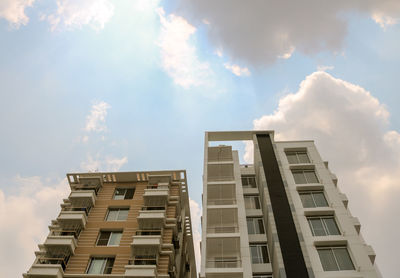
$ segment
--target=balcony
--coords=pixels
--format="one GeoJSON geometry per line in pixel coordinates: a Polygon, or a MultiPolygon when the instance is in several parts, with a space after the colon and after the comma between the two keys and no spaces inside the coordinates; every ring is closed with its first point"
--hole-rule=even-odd
{"type": "Polygon", "coordinates": [[[227,208],[217,209],[213,208],[207,210],[207,235],[220,234],[224,234],[228,233],[230,234],[235,233],[239,233],[238,223],[237,208],[227,208]]]}
{"type": "MultiPolygon", "coordinates": [[[[152,254],[157,255],[161,250],[161,241],[162,243],[161,235],[135,235],[131,244],[132,256],[139,255],[145,255],[152,254]]],[[[151,233],[150,231],[147,233],[151,233]]],[[[143,234],[144,232],[140,233],[143,234]]]]}
{"type": "Polygon", "coordinates": [[[43,245],[48,253],[55,255],[63,255],[68,256],[75,253],[74,252],[74,251],[77,246],[77,242],[74,236],[70,235],[61,236],[57,236],[49,235],[46,239],[43,245]]]}
{"type": "Polygon", "coordinates": [[[233,164],[209,164],[207,165],[207,169],[208,175],[207,173],[208,182],[234,181],[234,175],[233,164]]]}
{"type": "Polygon", "coordinates": [[[235,184],[210,184],[207,188],[207,205],[236,205],[236,195],[235,184]]]}
{"type": "Polygon", "coordinates": [[[33,265],[32,266],[29,271],[25,274],[23,276],[27,278],[44,278],[42,277],[51,278],[63,278],[64,274],[63,270],[64,270],[66,265],[64,260],[60,258],[41,258],[33,265]]]}
{"type": "Polygon", "coordinates": [[[155,265],[137,265],[131,264],[125,266],[125,273],[124,277],[129,278],[142,278],[146,277],[156,278],[157,276],[157,266],[155,265]]]}
{"type": "Polygon", "coordinates": [[[206,276],[209,277],[208,274],[224,273],[228,274],[233,273],[239,273],[243,271],[241,260],[240,249],[240,238],[236,237],[231,237],[229,238],[207,238],[206,270],[206,276]]]}
{"type": "Polygon", "coordinates": [[[139,211],[139,215],[137,218],[139,225],[140,229],[160,229],[164,227],[166,216],[165,208],[163,207],[144,207],[139,211]]]}
{"type": "Polygon", "coordinates": [[[95,190],[89,189],[91,190],[72,191],[69,196],[69,198],[70,202],[73,207],[92,207],[95,203],[96,197],[95,190]]]}
{"type": "Polygon", "coordinates": [[[62,229],[81,229],[85,227],[87,221],[88,209],[88,208],[67,207],[62,210],[59,215],[57,219],[57,221],[59,225],[62,229]]]}
{"type": "Polygon", "coordinates": [[[167,174],[168,175],[149,175],[148,178],[148,182],[150,186],[158,185],[160,187],[161,186],[167,187],[171,184],[172,180],[172,176],[167,174]]]}
{"type": "Polygon", "coordinates": [[[103,184],[103,180],[101,176],[99,175],[86,175],[84,176],[71,174],[73,175],[68,175],[69,180],[71,185],[71,189],[74,190],[93,190],[97,193],[100,188],[101,188],[103,184]]]}
{"type": "Polygon", "coordinates": [[[220,162],[231,161],[233,160],[232,153],[232,147],[230,146],[218,146],[216,147],[208,147],[208,162],[220,162]]]}
{"type": "Polygon", "coordinates": [[[143,196],[145,205],[166,205],[168,201],[169,195],[169,189],[168,187],[160,186],[149,186],[145,191],[143,196]]]}

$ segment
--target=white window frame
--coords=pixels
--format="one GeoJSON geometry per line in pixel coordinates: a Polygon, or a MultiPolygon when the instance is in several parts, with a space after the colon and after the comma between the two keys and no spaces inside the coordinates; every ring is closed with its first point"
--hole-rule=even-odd
{"type": "MultiPolygon", "coordinates": [[[[324,191],[319,190],[317,191],[301,191],[300,190],[299,195],[311,194],[309,195],[311,196],[314,206],[312,207],[306,207],[308,208],[312,208],[325,207],[329,207],[329,204],[325,194],[324,191]],[[322,193],[323,196],[327,205],[325,206],[317,206],[316,203],[315,199],[313,194],[317,194],[315,193],[322,193]]],[[[306,208],[303,203],[300,196],[300,199],[304,208],[306,208]]]]}
{"type": "Polygon", "coordinates": [[[290,150],[286,151],[285,152],[287,159],[288,163],[293,165],[296,164],[310,164],[311,162],[310,158],[306,150],[302,151],[288,151],[290,150]],[[300,154],[305,154],[307,156],[308,162],[300,162],[299,155],[300,154]],[[297,162],[295,163],[291,163],[289,160],[288,155],[294,155],[292,154],[296,155],[296,158],[297,162]]]}
{"type": "Polygon", "coordinates": [[[122,230],[114,231],[105,231],[100,230],[99,233],[99,235],[96,242],[96,246],[120,246],[120,241],[122,237],[123,232],[122,230]],[[110,232],[107,243],[106,245],[98,245],[99,239],[100,241],[101,233],[105,233],[106,232],[110,232]],[[121,235],[120,239],[117,245],[111,245],[110,243],[110,239],[111,239],[113,234],[121,234],[121,235]]]}
{"type": "Polygon", "coordinates": [[[335,218],[333,215],[329,215],[325,216],[311,216],[307,217],[307,220],[309,224],[309,226],[313,236],[316,236],[312,225],[310,220],[313,220],[318,219],[321,221],[324,231],[325,235],[320,235],[322,236],[341,235],[341,233],[339,227],[335,218]],[[338,234],[330,234],[329,230],[326,224],[325,219],[333,219],[334,222],[338,231],[338,234]]]}
{"type": "MultiPolygon", "coordinates": [[[[261,205],[259,196],[257,195],[245,195],[244,197],[245,199],[250,199],[255,200],[251,202],[252,205],[251,206],[247,208],[245,207],[245,209],[261,209],[261,205]],[[259,208],[257,208],[257,201],[258,203],[259,208]]],[[[245,201],[245,205],[246,207],[246,200],[245,201]]]]}
{"type": "Polygon", "coordinates": [[[264,221],[262,217],[247,217],[246,220],[247,226],[248,224],[250,219],[251,221],[251,225],[253,226],[253,230],[256,231],[256,230],[260,230],[259,225],[261,220],[262,229],[264,232],[262,233],[248,233],[251,234],[265,234],[265,229],[264,221]],[[255,224],[256,223],[258,224],[255,224]]]}
{"type": "MultiPolygon", "coordinates": [[[[113,200],[126,200],[128,199],[125,199],[127,192],[127,190],[132,189],[133,191],[132,199],[135,193],[135,189],[134,187],[118,188],[119,187],[115,188],[113,196],[113,200]],[[124,194],[122,199],[120,198],[114,198],[118,195],[116,195],[117,190],[125,190],[124,194]]],[[[121,196],[123,195],[119,195],[117,196],[121,196]]]]}
{"type": "Polygon", "coordinates": [[[243,189],[244,188],[257,188],[257,184],[255,175],[241,175],[241,180],[243,189]],[[254,179],[254,185],[253,187],[249,181],[250,179],[254,179]],[[246,185],[243,184],[243,179],[246,179],[248,184],[246,185]]]}
{"type": "Polygon", "coordinates": [[[250,255],[251,263],[254,264],[260,264],[270,263],[268,247],[267,244],[251,244],[249,245],[250,249],[250,255]],[[257,247],[257,260],[258,262],[253,263],[253,256],[251,251],[251,247],[257,247]],[[265,259],[266,262],[264,263],[263,261],[264,258],[262,250],[263,247],[265,247],[266,251],[266,255],[267,257],[265,259]]]}
{"type": "Polygon", "coordinates": [[[88,274],[108,274],[106,273],[105,272],[106,268],[108,261],[108,260],[113,259],[114,259],[114,260],[113,264],[111,268],[111,273],[112,271],[113,266],[114,268],[115,259],[114,257],[91,257],[85,273],[88,274]],[[103,263],[101,268],[101,272],[99,273],[89,273],[90,268],[94,260],[103,260],[103,263]]]}
{"type": "MultiPolygon", "coordinates": [[[[127,219],[118,220],[121,209],[122,210],[124,211],[127,210],[129,215],[129,208],[114,208],[110,207],[112,208],[108,208],[107,213],[105,219],[105,221],[109,222],[118,221],[126,221],[127,219]],[[111,211],[118,211],[118,213],[116,215],[116,219],[108,219],[110,212],[111,211]]],[[[128,215],[127,216],[128,218],[128,215]]]]}
{"type": "Polygon", "coordinates": [[[355,265],[352,257],[347,247],[348,246],[327,246],[323,247],[318,247],[317,250],[319,257],[320,255],[318,251],[321,250],[331,250],[334,260],[336,264],[337,270],[325,270],[321,260],[321,258],[320,257],[320,262],[323,270],[326,271],[350,271],[355,270],[355,265]],[[336,256],[335,252],[332,251],[335,249],[345,249],[348,255],[353,268],[352,270],[346,269],[340,269],[340,265],[336,256]]]}

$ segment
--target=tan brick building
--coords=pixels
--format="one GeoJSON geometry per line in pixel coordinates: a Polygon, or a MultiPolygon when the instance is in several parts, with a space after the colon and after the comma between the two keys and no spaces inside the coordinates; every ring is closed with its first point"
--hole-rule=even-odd
{"type": "Polygon", "coordinates": [[[96,173],[79,173],[66,174],[72,191],[68,199],[64,199],[59,216],[49,226],[50,232],[44,243],[39,246],[34,263],[27,273],[22,275],[27,278],[40,277],[56,278],[79,277],[119,277],[196,278],[196,272],[186,175],[184,170],[168,171],[134,172],[96,173]]]}

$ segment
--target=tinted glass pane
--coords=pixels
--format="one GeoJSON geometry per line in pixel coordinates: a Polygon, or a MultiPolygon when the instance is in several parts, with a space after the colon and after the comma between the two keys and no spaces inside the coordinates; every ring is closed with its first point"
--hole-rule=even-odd
{"type": "Polygon", "coordinates": [[[119,212],[117,220],[122,221],[126,220],[127,219],[129,210],[127,209],[120,209],[119,212]]]}
{"type": "Polygon", "coordinates": [[[116,200],[120,200],[124,199],[125,193],[125,189],[117,188],[115,189],[114,198],[116,200]]]}
{"type": "Polygon", "coordinates": [[[251,234],[255,234],[254,223],[253,224],[253,219],[249,218],[247,219],[247,223],[248,233],[251,234]]]}
{"type": "Polygon", "coordinates": [[[248,181],[247,178],[243,177],[241,178],[242,184],[244,187],[248,185],[248,181]]]}
{"type": "Polygon", "coordinates": [[[250,246],[250,251],[253,265],[254,264],[258,264],[259,262],[258,254],[258,250],[257,246],[250,246]]]}
{"type": "Polygon", "coordinates": [[[253,202],[252,198],[248,197],[244,197],[245,204],[245,208],[247,209],[251,209],[253,206],[253,202]]]}
{"type": "Polygon", "coordinates": [[[107,219],[105,220],[110,221],[115,221],[117,217],[118,211],[119,210],[111,209],[108,212],[107,219]]]}
{"type": "Polygon", "coordinates": [[[309,219],[310,226],[312,227],[312,231],[314,236],[325,236],[326,234],[326,233],[323,226],[321,219],[317,218],[313,218],[309,219]]]}
{"type": "Polygon", "coordinates": [[[104,231],[100,232],[100,234],[97,244],[99,246],[105,246],[109,243],[108,242],[111,232],[107,232],[104,231]]]}
{"type": "Polygon", "coordinates": [[[251,188],[255,188],[256,186],[256,184],[255,177],[248,177],[248,183],[251,188]]]}
{"type": "Polygon", "coordinates": [[[313,199],[311,195],[311,193],[303,193],[305,194],[300,194],[300,197],[304,208],[310,208],[315,207],[315,205],[313,199]]]}
{"type": "Polygon", "coordinates": [[[287,157],[289,164],[297,164],[298,162],[297,157],[295,153],[287,153],[287,157]]]}
{"type": "Polygon", "coordinates": [[[305,174],[307,181],[307,183],[318,183],[318,180],[316,175],[314,171],[308,171],[303,173],[305,174]]]}
{"type": "Polygon", "coordinates": [[[258,197],[254,197],[255,207],[255,209],[260,209],[261,208],[260,205],[259,198],[258,197]]]}
{"type": "Polygon", "coordinates": [[[323,192],[315,192],[317,193],[312,193],[315,203],[317,207],[324,207],[328,206],[328,204],[324,196],[323,192]]]}
{"type": "Polygon", "coordinates": [[[107,258],[107,261],[103,274],[111,274],[112,270],[112,269],[114,262],[115,259],[113,258],[107,258]]]}
{"type": "Polygon", "coordinates": [[[303,184],[307,183],[307,182],[304,176],[303,172],[293,172],[293,176],[296,184],[303,184]]]}
{"type": "Polygon", "coordinates": [[[133,198],[135,189],[133,188],[128,188],[130,189],[126,189],[125,199],[131,199],[133,198]]]}
{"type": "Polygon", "coordinates": [[[318,249],[318,252],[324,271],[335,271],[339,270],[334,257],[331,249],[318,249]]]}
{"type": "Polygon", "coordinates": [[[108,243],[109,246],[118,246],[120,242],[120,240],[122,236],[122,232],[112,232],[108,243]]]}
{"type": "Polygon", "coordinates": [[[262,262],[260,263],[268,263],[269,261],[268,255],[267,248],[266,246],[260,246],[258,247],[262,249],[260,250],[262,255],[262,262]]]}
{"type": "Polygon", "coordinates": [[[258,227],[258,232],[259,234],[263,234],[265,233],[264,229],[263,220],[261,219],[257,219],[258,227]]]}
{"type": "Polygon", "coordinates": [[[335,221],[334,218],[326,218],[322,219],[324,220],[328,234],[331,235],[339,235],[340,233],[335,221]]]}
{"type": "Polygon", "coordinates": [[[298,153],[298,159],[300,163],[308,163],[310,162],[307,154],[305,153],[298,153]]]}
{"type": "Polygon", "coordinates": [[[354,270],[354,267],[348,252],[346,248],[335,248],[337,249],[333,249],[334,254],[339,265],[340,270],[354,270]]]}
{"type": "Polygon", "coordinates": [[[90,265],[87,272],[89,274],[102,274],[102,271],[105,263],[105,259],[92,258],[90,265]]]}

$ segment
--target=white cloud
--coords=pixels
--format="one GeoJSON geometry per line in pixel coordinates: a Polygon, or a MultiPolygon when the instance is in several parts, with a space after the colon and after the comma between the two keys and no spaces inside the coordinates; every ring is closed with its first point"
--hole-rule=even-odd
{"type": "Polygon", "coordinates": [[[107,129],[105,125],[105,118],[107,115],[107,110],[112,107],[107,103],[103,101],[101,101],[94,104],[93,104],[89,115],[87,116],[86,121],[85,131],[90,132],[90,131],[94,131],[99,132],[106,131],[107,129]]]}
{"type": "Polygon", "coordinates": [[[72,29],[81,28],[85,25],[90,25],[93,29],[98,30],[103,29],[106,23],[110,20],[114,13],[114,5],[108,0],[57,0],[57,10],[53,13],[45,16],[41,19],[46,19],[50,23],[52,31],[61,28],[72,29]]]}
{"type": "MultiPolygon", "coordinates": [[[[349,197],[349,204],[354,215],[358,216],[364,228],[363,233],[368,242],[376,249],[378,264],[381,268],[384,277],[395,277],[398,273],[396,267],[397,251],[400,247],[397,238],[397,232],[400,227],[399,223],[392,220],[398,218],[397,213],[400,209],[400,175],[400,134],[396,131],[389,129],[389,113],[383,105],[367,91],[361,87],[333,77],[327,73],[319,71],[307,76],[296,93],[287,95],[280,100],[277,110],[272,114],[254,120],[254,129],[267,129],[276,131],[276,140],[296,140],[313,139],[323,158],[330,162],[330,167],[337,175],[339,179],[339,186],[349,197]],[[381,227],[388,227],[383,238],[381,227]]],[[[252,147],[248,144],[246,158],[250,160],[252,147]]]]}
{"type": "Polygon", "coordinates": [[[28,23],[29,19],[27,15],[26,16],[25,11],[27,7],[31,7],[35,1],[36,0],[1,0],[0,3],[0,18],[4,18],[6,20],[13,26],[16,28],[20,28],[20,25],[25,25],[28,23]]]}
{"type": "Polygon", "coordinates": [[[88,154],[86,160],[81,162],[80,166],[83,171],[91,172],[106,171],[119,171],[122,167],[124,165],[128,162],[128,158],[126,156],[119,158],[118,158],[111,156],[102,157],[99,152],[93,157],[92,155],[88,154]]]}
{"type": "Polygon", "coordinates": [[[334,68],[334,66],[320,65],[318,65],[317,68],[318,71],[322,71],[333,70],[334,68]]]}
{"type": "Polygon", "coordinates": [[[191,25],[182,17],[171,14],[167,16],[162,8],[158,8],[158,12],[161,24],[161,31],[158,44],[161,50],[162,66],[167,73],[174,81],[174,83],[187,89],[193,86],[208,85],[206,86],[212,85],[212,77],[213,73],[208,63],[200,61],[196,53],[196,47],[191,39],[196,31],[195,27],[191,25]]]}
{"type": "Polygon", "coordinates": [[[314,54],[324,51],[330,51],[334,53],[341,52],[348,29],[348,23],[352,17],[344,17],[343,14],[352,13],[360,13],[372,18],[383,27],[397,22],[400,17],[400,0],[344,0],[326,1],[310,0],[306,1],[258,0],[251,1],[235,0],[178,0],[177,12],[191,22],[202,25],[202,20],[206,18],[212,24],[206,25],[210,40],[215,48],[222,47],[233,62],[243,61],[253,65],[263,65],[274,62],[280,58],[286,59],[290,58],[294,50],[298,51],[307,55],[314,54]]]}
{"type": "Polygon", "coordinates": [[[6,194],[0,190],[0,223],[2,223],[0,231],[0,266],[2,277],[21,277],[22,273],[27,271],[33,262],[34,258],[34,251],[38,250],[37,244],[42,243],[49,232],[47,227],[52,219],[55,219],[60,210],[60,205],[62,199],[67,197],[69,192],[69,187],[66,179],[59,180],[52,182],[48,180],[44,180],[40,177],[26,177],[16,176],[12,183],[8,185],[17,190],[12,194],[6,194]]]}
{"type": "Polygon", "coordinates": [[[249,76],[251,74],[248,68],[246,67],[242,68],[239,66],[235,64],[224,63],[224,67],[229,70],[234,74],[237,76],[249,76]]]}
{"type": "Polygon", "coordinates": [[[191,217],[192,227],[192,234],[193,238],[195,255],[196,259],[196,266],[198,273],[200,270],[200,266],[201,256],[200,252],[201,232],[201,217],[202,213],[200,205],[195,201],[191,199],[189,201],[191,217]]]}

